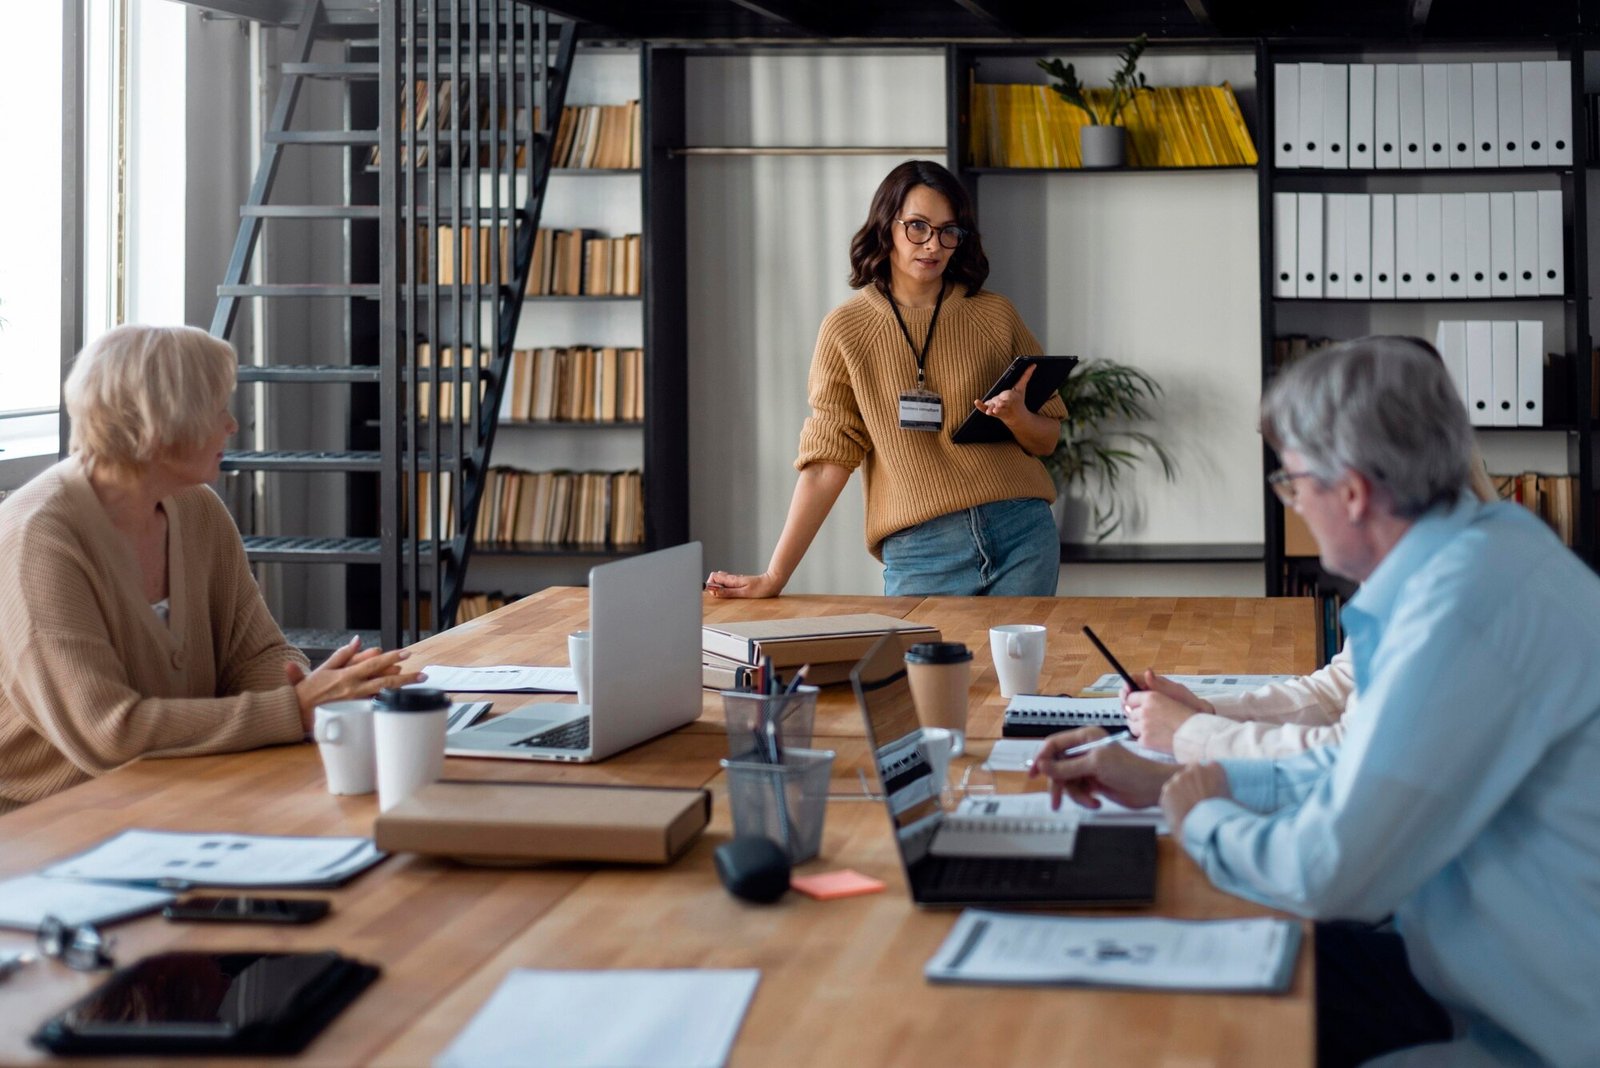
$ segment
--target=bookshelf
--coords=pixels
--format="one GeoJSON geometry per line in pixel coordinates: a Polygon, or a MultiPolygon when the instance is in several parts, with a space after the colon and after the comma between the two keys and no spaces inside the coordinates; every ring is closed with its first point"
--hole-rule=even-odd
{"type": "MultiPolygon", "coordinates": [[[[1477,426],[1475,435],[1492,475],[1520,475],[1529,471],[1571,479],[1554,492],[1568,494],[1572,549],[1591,563],[1595,560],[1583,50],[1579,42],[1557,39],[1352,46],[1349,42],[1269,41],[1265,49],[1260,105],[1263,127],[1275,133],[1260,172],[1263,383],[1278,367],[1275,341],[1287,337],[1350,338],[1374,333],[1412,334],[1434,342],[1441,322],[1538,322],[1543,352],[1552,355],[1534,387],[1543,413],[1540,425],[1477,426]],[[1430,286],[1434,261],[1415,263],[1417,293],[1400,297],[1404,263],[1394,263],[1396,295],[1376,295],[1382,265],[1375,250],[1370,258],[1371,278],[1359,290],[1353,273],[1344,281],[1345,296],[1285,295],[1285,254],[1276,227],[1291,208],[1283,196],[1334,198],[1369,222],[1393,210],[1398,221],[1421,209],[1419,250],[1432,232],[1427,201],[1444,204],[1443,243],[1437,288],[1430,286]],[[1386,150],[1401,158],[1401,166],[1377,154],[1366,168],[1344,161],[1333,167],[1296,166],[1285,131],[1300,64],[1323,64],[1311,76],[1343,88],[1346,122],[1367,102],[1367,79],[1372,77],[1382,102],[1384,78],[1398,79],[1397,85],[1446,90],[1447,105],[1431,111],[1424,102],[1385,133],[1382,107],[1371,130],[1374,154],[1386,150]],[[1505,83],[1520,85],[1527,69],[1533,86],[1553,61],[1570,64],[1571,161],[1532,160],[1528,165],[1503,165],[1497,137],[1491,145],[1480,126],[1472,139],[1437,132],[1468,129],[1477,100],[1447,95],[1486,67],[1515,72],[1505,83]],[[1537,272],[1522,271],[1526,286],[1543,286],[1539,292],[1523,292],[1516,275],[1525,264],[1516,260],[1508,281],[1497,253],[1486,282],[1473,257],[1487,254],[1486,248],[1473,248],[1469,215],[1465,269],[1452,272],[1462,253],[1451,253],[1450,203],[1467,204],[1487,193],[1487,199],[1514,204],[1516,198],[1542,193],[1558,210],[1549,231],[1540,231],[1544,250],[1549,234],[1559,235],[1561,249],[1553,264],[1540,259],[1537,272]],[[1415,143],[1418,165],[1406,166],[1403,158],[1415,143]]],[[[1266,591],[1270,594],[1310,594],[1323,601],[1325,655],[1337,651],[1337,607],[1351,587],[1320,570],[1305,532],[1266,488],[1266,591]]],[[[1322,287],[1333,283],[1337,254],[1321,248],[1322,287]]],[[[1347,149],[1365,150],[1367,127],[1334,126],[1349,131],[1347,149]]],[[[1263,447],[1263,471],[1277,466],[1271,451],[1263,447]]],[[[1533,118],[1525,142],[1537,142],[1533,118]]],[[[1320,222],[1324,236],[1333,230],[1325,218],[1320,222]]]]}

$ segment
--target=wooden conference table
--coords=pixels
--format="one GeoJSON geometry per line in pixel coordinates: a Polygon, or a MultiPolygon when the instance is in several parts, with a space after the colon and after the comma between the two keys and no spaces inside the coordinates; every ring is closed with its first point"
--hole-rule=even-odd
{"type": "MultiPolygon", "coordinates": [[[[727,896],[713,875],[712,850],[731,833],[719,758],[726,753],[719,697],[708,691],[699,722],[595,766],[451,759],[447,777],[712,787],[714,822],[686,856],[666,868],[479,869],[402,854],[330,893],[335,911],[322,923],[301,928],[177,925],[149,916],[115,926],[119,962],[172,948],[333,948],[380,965],[384,975],[306,1050],[304,1063],[418,1065],[437,1057],[512,968],[759,967],[762,978],[733,1050],[733,1064],[1294,1065],[1313,1061],[1311,952],[1303,947],[1290,994],[1278,997],[929,985],[921,969],[949,929],[955,913],[913,908],[880,804],[842,799],[829,802],[821,856],[802,870],[853,868],[887,882],[885,893],[824,903],[791,892],[776,906],[753,907],[727,896]]],[[[929,623],[975,650],[969,748],[980,758],[997,735],[1003,708],[985,634],[991,624],[1039,621],[1051,629],[1042,691],[1075,691],[1107,669],[1078,630],[1088,622],[1130,667],[1152,665],[1173,673],[1311,671],[1316,659],[1312,603],[1287,599],[1017,599],[800,596],[760,602],[706,600],[707,621],[875,611],[929,623]]],[[[36,870],[126,828],[365,836],[376,812],[375,798],[328,795],[315,746],[301,745],[223,756],[140,762],[0,818],[0,878],[36,870]]],[[[418,664],[566,663],[565,635],[587,623],[587,591],[560,587],[531,597],[417,645],[418,664]]],[[[47,1059],[26,1042],[36,1023],[94,987],[100,979],[41,960],[0,983],[0,1064],[36,1063],[47,1059]]],[[[1216,891],[1183,852],[1161,839],[1156,915],[1197,918],[1263,915],[1269,911],[1216,891]]],[[[833,792],[859,790],[856,769],[870,771],[859,713],[847,687],[823,691],[817,715],[818,746],[836,750],[833,792]]],[[[26,935],[0,930],[0,950],[27,943],[26,935]]],[[[497,710],[537,698],[500,694],[497,710]]]]}

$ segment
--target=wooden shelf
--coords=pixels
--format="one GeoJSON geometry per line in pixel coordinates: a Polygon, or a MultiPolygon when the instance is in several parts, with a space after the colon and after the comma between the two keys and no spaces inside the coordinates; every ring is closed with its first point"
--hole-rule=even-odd
{"type": "Polygon", "coordinates": [[[1257,166],[1241,165],[1219,165],[1215,166],[1085,168],[1037,167],[963,167],[963,173],[977,175],[1083,174],[1153,174],[1223,172],[1256,172],[1257,166]]]}
{"type": "Polygon", "coordinates": [[[1274,168],[1272,173],[1278,178],[1310,178],[1321,177],[1346,178],[1369,177],[1424,177],[1459,176],[1463,177],[1486,176],[1561,175],[1573,174],[1577,169],[1573,164],[1524,167],[1463,168],[1374,168],[1368,169],[1274,168]]]}
{"type": "Polygon", "coordinates": [[[1575,303],[1574,297],[1566,295],[1536,296],[1389,298],[1326,298],[1272,297],[1273,302],[1279,304],[1358,305],[1371,304],[1420,305],[1446,303],[1453,304],[1529,303],[1575,303]]]}
{"type": "Polygon", "coordinates": [[[624,557],[642,554],[645,550],[643,546],[616,546],[601,544],[557,544],[533,542],[492,543],[484,542],[474,546],[473,554],[479,556],[510,557],[624,557]]]}

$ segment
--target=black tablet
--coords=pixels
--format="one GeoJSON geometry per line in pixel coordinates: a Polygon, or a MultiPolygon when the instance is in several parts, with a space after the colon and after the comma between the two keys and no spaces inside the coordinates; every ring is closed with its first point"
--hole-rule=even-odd
{"type": "MultiPolygon", "coordinates": [[[[1039,356],[1016,357],[982,398],[986,401],[1015,386],[1030,365],[1038,367],[1028,384],[1025,402],[1029,411],[1036,412],[1057,392],[1078,361],[1078,356],[1039,356]]],[[[1001,420],[973,409],[962,423],[952,434],[952,442],[959,444],[993,443],[1014,440],[1012,433],[1001,420]]]]}
{"type": "Polygon", "coordinates": [[[330,951],[312,953],[237,951],[233,952],[175,952],[152,955],[114,973],[93,992],[43,1024],[32,1037],[33,1043],[56,1054],[284,1054],[297,1052],[379,975],[377,968],[330,951]]]}

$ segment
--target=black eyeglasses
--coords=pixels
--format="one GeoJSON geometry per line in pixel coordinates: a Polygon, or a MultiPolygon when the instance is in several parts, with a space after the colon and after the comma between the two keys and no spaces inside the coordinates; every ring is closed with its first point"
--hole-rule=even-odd
{"type": "Polygon", "coordinates": [[[114,944],[114,939],[106,938],[91,924],[70,925],[54,916],[45,916],[37,931],[37,947],[44,956],[59,960],[74,970],[91,971],[111,967],[114,963],[109,951],[114,944]]]}
{"type": "Polygon", "coordinates": [[[893,220],[903,226],[908,240],[917,245],[924,244],[937,233],[941,246],[950,249],[957,248],[970,232],[956,225],[949,225],[937,228],[922,220],[907,220],[897,219],[893,220]]]}
{"type": "Polygon", "coordinates": [[[1266,480],[1284,505],[1292,507],[1296,501],[1298,493],[1295,481],[1302,478],[1316,478],[1316,473],[1307,471],[1293,472],[1280,468],[1267,475],[1266,480]]]}

